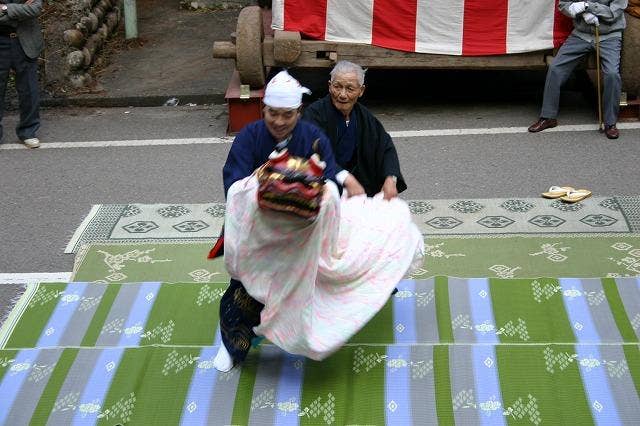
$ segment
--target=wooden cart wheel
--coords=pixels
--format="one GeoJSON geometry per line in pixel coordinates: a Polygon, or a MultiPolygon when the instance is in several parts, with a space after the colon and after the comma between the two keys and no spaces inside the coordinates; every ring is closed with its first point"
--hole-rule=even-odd
{"type": "Polygon", "coordinates": [[[627,26],[623,34],[623,43],[621,57],[621,64],[622,90],[627,92],[630,95],[640,96],[640,19],[627,13],[625,15],[627,26]]]}
{"type": "Polygon", "coordinates": [[[248,84],[254,88],[259,88],[265,86],[265,73],[262,55],[263,25],[260,6],[249,6],[242,9],[238,17],[236,33],[236,67],[239,73],[242,84],[248,84]]]}

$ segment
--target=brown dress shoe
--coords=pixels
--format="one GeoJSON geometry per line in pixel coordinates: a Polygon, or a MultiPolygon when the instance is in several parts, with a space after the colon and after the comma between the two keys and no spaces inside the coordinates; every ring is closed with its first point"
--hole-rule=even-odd
{"type": "Polygon", "coordinates": [[[557,120],[552,118],[547,118],[541,117],[537,122],[531,125],[528,129],[529,132],[539,132],[549,128],[552,128],[557,126],[557,120]]]}
{"type": "Polygon", "coordinates": [[[604,133],[608,139],[617,139],[619,136],[619,132],[615,124],[611,124],[613,125],[605,125],[604,133]]]}

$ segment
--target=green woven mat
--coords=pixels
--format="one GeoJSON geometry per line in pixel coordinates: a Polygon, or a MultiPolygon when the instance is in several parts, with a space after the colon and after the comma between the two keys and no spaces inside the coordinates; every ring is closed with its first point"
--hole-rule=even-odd
{"type": "Polygon", "coordinates": [[[113,243],[111,244],[96,244],[86,245],[77,253],[72,277],[73,281],[128,282],[155,281],[174,282],[228,282],[229,278],[224,265],[224,261],[222,257],[211,260],[206,258],[214,243],[191,243],[121,244],[113,243]]]}
{"type": "MultiPolygon", "coordinates": [[[[431,237],[426,240],[427,253],[423,269],[414,274],[414,278],[442,275],[466,277],[500,277],[504,278],[550,276],[596,277],[640,275],[640,234],[626,234],[611,236],[563,236],[559,235],[539,236],[482,237],[468,238],[431,237]]],[[[85,246],[77,255],[73,280],[80,281],[123,282],[155,281],[174,282],[228,282],[228,277],[222,259],[210,260],[205,259],[212,244],[194,243],[190,244],[97,244],[85,246]]]]}
{"type": "Polygon", "coordinates": [[[637,339],[640,332],[640,282],[637,278],[599,279],[466,279],[438,277],[429,279],[401,281],[399,289],[379,314],[340,351],[320,363],[285,353],[269,343],[251,351],[246,364],[227,373],[219,373],[211,366],[220,340],[217,325],[218,302],[225,285],[140,283],[136,284],[43,284],[30,286],[0,334],[0,424],[140,424],[436,424],[524,423],[529,424],[640,424],[640,352],[637,339]]]}

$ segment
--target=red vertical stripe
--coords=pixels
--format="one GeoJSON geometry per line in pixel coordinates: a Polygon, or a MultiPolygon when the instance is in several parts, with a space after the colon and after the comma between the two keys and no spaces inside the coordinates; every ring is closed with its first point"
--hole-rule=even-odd
{"type": "Polygon", "coordinates": [[[298,31],[310,38],[322,40],[325,38],[326,28],[326,18],[327,0],[285,0],[284,15],[284,29],[288,31],[298,31]]]}
{"type": "Polygon", "coordinates": [[[558,48],[566,39],[571,32],[573,28],[571,19],[560,12],[558,8],[558,0],[556,0],[555,9],[554,19],[553,40],[553,44],[554,48],[558,48]]]}
{"type": "Polygon", "coordinates": [[[462,54],[470,56],[477,55],[502,54],[506,53],[507,20],[508,16],[508,0],[466,0],[464,8],[463,41],[462,54]]]}
{"type": "Polygon", "coordinates": [[[404,1],[390,0],[374,0],[374,4],[372,30],[372,44],[388,48],[407,51],[415,51],[416,26],[417,0],[408,0],[404,1]]]}

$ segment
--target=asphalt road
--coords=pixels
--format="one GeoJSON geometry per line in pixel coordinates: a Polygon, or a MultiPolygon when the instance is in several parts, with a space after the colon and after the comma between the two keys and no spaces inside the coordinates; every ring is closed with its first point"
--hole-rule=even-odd
{"type": "MultiPolygon", "coordinates": [[[[0,273],[58,272],[72,270],[73,256],[63,254],[64,247],[93,204],[124,203],[198,203],[223,201],[221,171],[230,143],[134,146],[63,148],[69,142],[115,141],[187,138],[218,138],[225,135],[227,116],[226,105],[197,105],[176,107],[85,109],[49,109],[42,112],[43,124],[40,133],[43,143],[61,142],[56,149],[0,149],[0,273]]],[[[530,134],[524,129],[537,118],[540,101],[540,76],[529,76],[529,81],[517,86],[480,78],[461,82],[457,91],[438,90],[438,82],[424,82],[400,79],[392,91],[370,95],[364,99],[390,132],[418,131],[417,135],[394,138],[409,189],[401,195],[406,199],[437,199],[515,197],[534,197],[552,185],[565,184],[591,189],[598,196],[639,194],[640,126],[622,130],[620,140],[610,141],[597,131],[597,121],[592,103],[582,91],[568,91],[562,99],[559,131],[530,134]],[[574,130],[567,125],[588,125],[591,130],[574,130]],[[475,134],[467,129],[486,129],[487,134],[475,134]],[[438,136],[436,129],[458,134],[438,136]]],[[[6,144],[16,143],[12,130],[18,117],[10,112],[4,119],[6,144]]],[[[383,84],[373,76],[369,91],[383,84]]]]}

